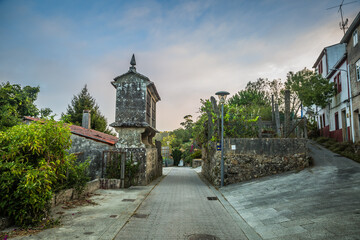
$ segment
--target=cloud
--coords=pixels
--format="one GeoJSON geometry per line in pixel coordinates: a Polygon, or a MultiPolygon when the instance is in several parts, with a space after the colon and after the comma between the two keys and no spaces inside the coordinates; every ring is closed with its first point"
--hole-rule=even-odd
{"type": "MultiPolygon", "coordinates": [[[[190,114],[196,116],[200,105],[200,99],[207,99],[219,90],[225,90],[233,94],[244,88],[248,81],[254,81],[259,77],[285,80],[287,72],[300,70],[305,67],[310,68],[320,52],[324,47],[338,42],[342,35],[337,25],[338,18],[336,14],[321,12],[330,2],[296,1],[266,1],[187,1],[162,3],[157,1],[124,2],[112,1],[90,3],[85,6],[64,4],[43,6],[35,1],[18,4],[9,1],[0,8],[0,27],[0,33],[4,38],[0,39],[0,78],[25,85],[40,85],[41,89],[37,103],[41,107],[49,107],[59,114],[65,111],[73,96],[79,92],[85,84],[99,105],[101,111],[107,118],[109,123],[114,122],[115,108],[115,90],[110,83],[115,77],[128,71],[129,64],[132,53],[136,55],[138,72],[147,76],[154,82],[162,99],[158,104],[157,113],[158,130],[171,130],[179,127],[185,115],[190,114]]],[[[358,12],[352,11],[352,17],[358,12]]]]}

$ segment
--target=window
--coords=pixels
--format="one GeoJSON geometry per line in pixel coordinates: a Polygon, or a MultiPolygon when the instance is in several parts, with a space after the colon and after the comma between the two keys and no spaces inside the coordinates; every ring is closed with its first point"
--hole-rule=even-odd
{"type": "Polygon", "coordinates": [[[336,91],[336,93],[340,93],[342,91],[341,80],[341,76],[339,72],[334,78],[334,82],[336,91]]]}
{"type": "Polygon", "coordinates": [[[156,103],[154,99],[151,95],[150,91],[148,89],[147,93],[146,110],[146,122],[150,124],[149,125],[155,128],[156,126],[156,103]]]}
{"type": "Polygon", "coordinates": [[[339,128],[339,123],[338,112],[336,112],[335,115],[335,130],[338,130],[339,128]]]}
{"type": "Polygon", "coordinates": [[[326,126],[325,123],[325,114],[323,114],[323,126],[325,127],[326,126]]]}
{"type": "Polygon", "coordinates": [[[318,70],[319,74],[322,74],[323,72],[322,62],[321,60],[318,66],[318,70]]]}
{"type": "Polygon", "coordinates": [[[360,81],[360,58],[356,63],[356,80],[359,81],[360,81]]]}
{"type": "Polygon", "coordinates": [[[358,32],[356,29],[353,33],[353,46],[355,46],[358,42],[358,32]]]}

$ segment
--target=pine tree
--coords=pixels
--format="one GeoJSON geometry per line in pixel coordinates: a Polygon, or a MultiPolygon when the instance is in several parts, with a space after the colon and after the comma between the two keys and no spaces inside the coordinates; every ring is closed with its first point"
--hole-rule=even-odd
{"type": "Polygon", "coordinates": [[[66,114],[62,114],[62,119],[67,122],[80,126],[82,125],[83,110],[90,110],[91,116],[91,129],[92,129],[109,134],[113,134],[111,132],[107,127],[107,121],[105,117],[100,113],[99,107],[96,103],[94,98],[89,94],[86,84],[78,95],[74,96],[71,102],[68,106],[66,114]]]}

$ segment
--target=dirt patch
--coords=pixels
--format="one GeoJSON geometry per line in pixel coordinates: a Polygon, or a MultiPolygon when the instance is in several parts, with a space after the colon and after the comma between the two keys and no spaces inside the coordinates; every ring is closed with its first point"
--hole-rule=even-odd
{"type": "Polygon", "coordinates": [[[24,236],[31,235],[35,234],[44,230],[47,229],[59,226],[60,224],[60,220],[58,219],[45,219],[37,226],[25,228],[18,228],[14,227],[12,230],[4,232],[0,232],[0,239],[3,240],[4,240],[20,236],[24,236]]]}
{"type": "MultiPolygon", "coordinates": [[[[95,195],[100,195],[98,194],[89,194],[82,199],[73,200],[65,202],[61,207],[63,209],[69,209],[81,206],[96,205],[98,205],[99,204],[90,199],[89,198],[95,195]]],[[[61,212],[60,214],[62,214],[61,212]]]]}
{"type": "Polygon", "coordinates": [[[90,199],[93,196],[99,195],[101,194],[87,193],[83,198],[74,200],[68,201],[52,209],[52,212],[58,216],[56,217],[50,217],[44,220],[36,226],[25,228],[21,228],[13,227],[11,231],[8,229],[0,233],[0,240],[4,240],[20,236],[24,236],[36,234],[46,229],[56,227],[61,225],[61,216],[66,213],[62,210],[70,209],[82,206],[97,205],[99,204],[90,199]]]}

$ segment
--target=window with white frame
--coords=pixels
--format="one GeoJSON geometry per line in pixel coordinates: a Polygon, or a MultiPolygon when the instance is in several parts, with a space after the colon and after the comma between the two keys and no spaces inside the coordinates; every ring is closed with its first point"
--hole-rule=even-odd
{"type": "Polygon", "coordinates": [[[359,81],[360,81],[360,58],[356,63],[356,80],[359,81]]]}
{"type": "Polygon", "coordinates": [[[358,32],[356,29],[353,33],[353,46],[355,46],[358,42],[358,32]]]}

